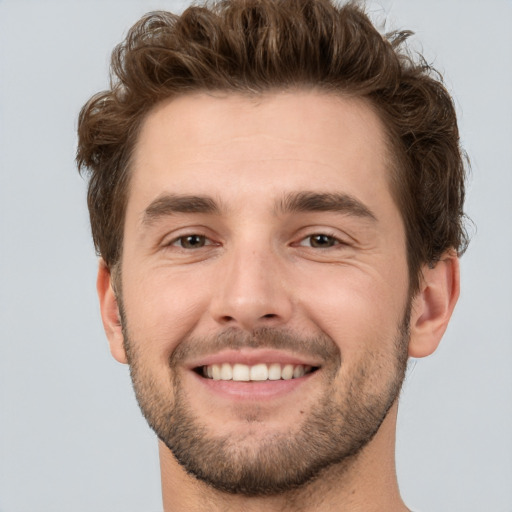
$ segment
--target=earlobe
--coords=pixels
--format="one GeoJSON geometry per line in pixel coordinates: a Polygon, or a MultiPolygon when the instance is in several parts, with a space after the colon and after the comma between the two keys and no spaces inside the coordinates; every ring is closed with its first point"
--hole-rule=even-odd
{"type": "Polygon", "coordinates": [[[436,349],[446,329],[459,296],[460,286],[459,261],[455,250],[450,250],[443,255],[433,268],[428,266],[423,267],[420,289],[413,300],[410,327],[409,356],[419,358],[432,354],[436,349]]]}
{"type": "Polygon", "coordinates": [[[113,288],[111,272],[104,260],[100,258],[97,279],[97,291],[99,299],[101,315],[104,328],[106,334],[109,342],[111,354],[118,362],[127,364],[127,359],[124,347],[124,342],[117,299],[113,288]]]}

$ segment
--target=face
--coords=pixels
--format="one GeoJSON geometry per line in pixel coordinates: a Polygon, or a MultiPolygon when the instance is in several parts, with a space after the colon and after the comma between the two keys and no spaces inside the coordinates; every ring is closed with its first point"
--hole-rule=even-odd
{"type": "Polygon", "coordinates": [[[372,439],[399,393],[407,359],[408,323],[408,281],[404,227],[391,195],[384,129],[375,113],[362,101],[307,91],[269,94],[255,98],[235,95],[190,95],[160,105],[145,119],[135,151],[126,214],[119,294],[125,347],[139,404],[150,425],[186,470],[219,490],[250,495],[277,494],[307,483],[327,467],[348,465],[372,439]]]}

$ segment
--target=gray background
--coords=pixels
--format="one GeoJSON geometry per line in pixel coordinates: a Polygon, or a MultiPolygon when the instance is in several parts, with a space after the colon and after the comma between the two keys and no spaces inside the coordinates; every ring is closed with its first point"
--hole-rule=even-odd
{"type": "MultiPolygon", "coordinates": [[[[132,395],[127,369],[110,358],[100,321],[95,293],[96,259],[91,245],[85,201],[85,183],[78,177],[74,165],[76,115],[87,97],[107,85],[107,67],[110,51],[142,13],[157,8],[181,9],[187,2],[142,0],[104,1],[58,1],[0,0],[0,495],[0,512],[155,512],[161,510],[159,473],[155,439],[142,419],[132,395]]],[[[417,511],[512,512],[512,277],[511,266],[512,240],[512,0],[381,0],[370,5],[373,16],[381,22],[388,14],[388,27],[413,29],[426,55],[444,73],[459,109],[462,140],[472,159],[473,173],[468,192],[467,210],[479,228],[462,263],[462,296],[442,345],[433,357],[413,362],[403,394],[398,431],[398,472],[402,492],[409,506],[417,511]]]]}

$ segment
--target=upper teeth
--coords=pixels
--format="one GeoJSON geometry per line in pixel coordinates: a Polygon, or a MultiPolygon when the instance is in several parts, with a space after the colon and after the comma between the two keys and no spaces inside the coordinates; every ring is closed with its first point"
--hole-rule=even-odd
{"type": "Polygon", "coordinates": [[[312,370],[312,366],[287,364],[283,365],[276,363],[268,364],[262,363],[250,366],[238,363],[232,365],[228,363],[208,365],[202,368],[203,376],[215,380],[252,381],[279,380],[282,379],[287,380],[301,377],[312,370]]]}

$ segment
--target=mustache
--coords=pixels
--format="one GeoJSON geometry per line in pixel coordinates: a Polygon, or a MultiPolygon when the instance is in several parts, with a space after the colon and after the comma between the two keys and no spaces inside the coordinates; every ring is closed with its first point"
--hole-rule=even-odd
{"type": "Polygon", "coordinates": [[[214,353],[229,349],[234,350],[239,350],[247,348],[258,349],[267,349],[288,350],[304,357],[313,356],[331,364],[336,361],[339,366],[341,362],[341,354],[337,345],[329,336],[322,334],[311,336],[305,336],[280,328],[261,327],[249,332],[234,328],[228,329],[210,337],[193,337],[187,338],[180,342],[171,355],[169,360],[170,366],[174,368],[189,359],[199,358],[214,353]]]}

